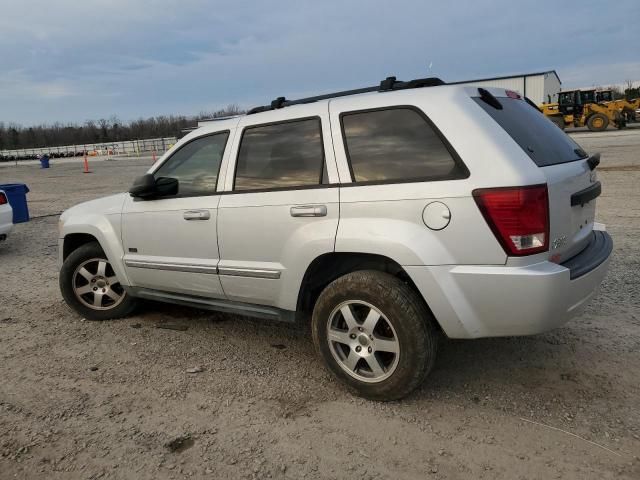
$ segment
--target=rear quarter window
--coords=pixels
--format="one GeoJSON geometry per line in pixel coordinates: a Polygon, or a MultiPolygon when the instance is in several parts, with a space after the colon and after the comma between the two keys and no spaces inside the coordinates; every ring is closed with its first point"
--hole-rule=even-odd
{"type": "Polygon", "coordinates": [[[376,182],[406,182],[466,178],[469,172],[440,133],[422,113],[411,107],[399,106],[381,109],[350,112],[341,114],[342,131],[353,181],[357,183],[376,182]]]}
{"type": "Polygon", "coordinates": [[[533,161],[537,166],[542,167],[575,161],[586,158],[587,155],[582,148],[558,127],[535,108],[522,99],[506,97],[497,97],[503,108],[499,109],[490,105],[477,96],[474,100],[495,122],[499,124],[533,161]]]}

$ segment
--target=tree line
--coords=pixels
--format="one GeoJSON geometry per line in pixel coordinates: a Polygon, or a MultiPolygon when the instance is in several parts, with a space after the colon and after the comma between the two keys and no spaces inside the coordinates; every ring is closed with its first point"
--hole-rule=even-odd
{"type": "Polygon", "coordinates": [[[634,82],[630,80],[626,80],[623,87],[614,85],[608,88],[608,89],[612,90],[612,95],[614,100],[626,98],[627,99],[633,99],[640,98],[640,86],[634,86],[634,82]]]}
{"type": "Polygon", "coordinates": [[[182,137],[184,130],[196,127],[199,120],[241,114],[245,112],[237,105],[233,104],[222,109],[211,112],[201,112],[197,116],[190,117],[179,115],[158,116],[146,118],[142,118],[128,122],[121,122],[115,115],[108,119],[88,120],[82,124],[72,123],[65,124],[58,122],[27,127],[14,123],[7,123],[0,121],[0,150],[7,150],[91,144],[96,143],[105,143],[129,140],[168,137],[182,137]]]}

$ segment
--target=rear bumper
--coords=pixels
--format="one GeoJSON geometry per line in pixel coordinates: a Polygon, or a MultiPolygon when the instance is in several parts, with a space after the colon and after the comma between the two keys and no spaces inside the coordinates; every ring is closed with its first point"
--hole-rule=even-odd
{"type": "Polygon", "coordinates": [[[421,292],[444,331],[451,338],[469,338],[528,335],[539,333],[561,326],[584,308],[606,276],[612,249],[612,240],[606,232],[594,232],[594,237],[586,249],[561,266],[547,261],[523,267],[493,266],[410,266],[404,267],[421,292]]]}

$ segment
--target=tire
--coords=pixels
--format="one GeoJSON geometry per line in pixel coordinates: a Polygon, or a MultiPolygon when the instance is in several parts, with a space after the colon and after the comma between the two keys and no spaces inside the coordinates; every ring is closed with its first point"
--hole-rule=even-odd
{"type": "Polygon", "coordinates": [[[587,122],[587,126],[590,131],[604,131],[608,127],[609,121],[608,117],[606,115],[599,113],[595,113],[588,118],[587,122]]]}
{"type": "Polygon", "coordinates": [[[59,284],[62,295],[67,304],[80,315],[87,319],[100,321],[125,317],[133,312],[137,304],[136,299],[127,294],[117,279],[113,270],[100,245],[96,242],[91,242],[83,245],[71,253],[64,262],[59,275],[59,284]]]}
{"type": "Polygon", "coordinates": [[[312,318],[312,334],[316,350],[329,370],[337,377],[354,393],[367,399],[385,401],[395,400],[406,396],[421,384],[434,365],[437,349],[438,335],[433,318],[423,301],[410,287],[394,276],[382,272],[365,270],[350,273],[339,278],[327,286],[320,295],[315,305],[312,318]],[[381,314],[376,323],[374,317],[381,314]]]}

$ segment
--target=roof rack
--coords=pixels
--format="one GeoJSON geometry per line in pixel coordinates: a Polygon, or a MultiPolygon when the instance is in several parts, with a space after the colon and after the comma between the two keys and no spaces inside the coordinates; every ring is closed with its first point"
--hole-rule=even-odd
{"type": "Polygon", "coordinates": [[[357,94],[373,92],[381,92],[406,89],[446,85],[440,78],[434,77],[416,79],[409,81],[398,81],[394,75],[381,81],[379,85],[375,86],[337,92],[294,100],[288,100],[284,97],[279,97],[272,101],[270,105],[254,107],[247,112],[248,115],[278,109],[293,105],[312,103],[318,101],[357,94]]]}
{"type": "Polygon", "coordinates": [[[229,115],[217,117],[205,118],[197,120],[199,122],[209,122],[226,120],[236,118],[241,116],[243,115],[237,114],[233,115],[229,115]]]}

